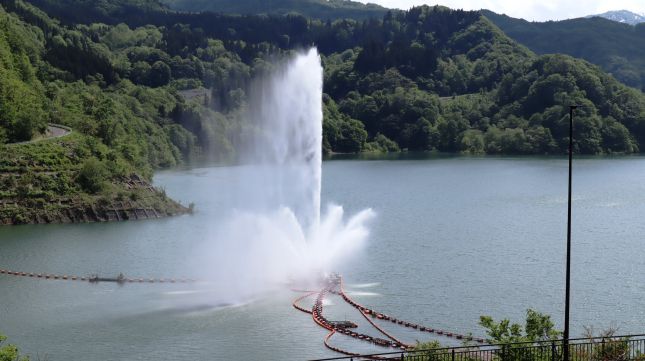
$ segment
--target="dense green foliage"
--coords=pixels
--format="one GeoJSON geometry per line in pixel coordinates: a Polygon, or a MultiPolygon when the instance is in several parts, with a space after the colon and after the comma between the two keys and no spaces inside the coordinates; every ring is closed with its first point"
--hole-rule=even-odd
{"type": "Polygon", "coordinates": [[[1,345],[8,339],[4,335],[0,333],[0,361],[27,361],[30,359],[25,356],[21,356],[19,350],[16,346],[11,344],[7,345],[1,345]]]}
{"type": "MultiPolygon", "coordinates": [[[[160,2],[156,0],[38,0],[31,3],[42,8],[50,18],[62,19],[69,24],[84,23],[88,21],[95,22],[105,22],[109,19],[128,18],[141,18],[144,22],[144,18],[149,14],[165,11],[166,7],[160,2]]],[[[10,0],[2,2],[4,6],[10,6],[17,1],[10,0]]]]}
{"type": "MultiPolygon", "coordinates": [[[[67,125],[97,139],[114,150],[144,174],[149,174],[152,168],[171,166],[199,151],[202,144],[209,151],[211,146],[216,147],[222,157],[230,157],[232,150],[229,143],[213,145],[215,136],[199,142],[197,136],[181,125],[183,120],[190,121],[193,127],[209,128],[204,123],[215,126],[223,122],[222,118],[213,120],[200,117],[200,105],[187,103],[176,90],[191,83],[171,82],[171,71],[176,72],[173,81],[191,59],[172,58],[157,48],[163,37],[159,29],[153,27],[130,30],[127,26],[111,27],[99,24],[87,27],[65,28],[29,4],[18,1],[8,5],[14,14],[0,10],[1,24],[12,27],[3,38],[8,38],[11,45],[7,54],[21,61],[5,62],[8,76],[0,78],[13,90],[4,92],[5,85],[0,85],[0,106],[7,109],[0,120],[0,139],[9,142],[29,139],[49,122],[67,125]]],[[[211,72],[205,70],[205,76],[212,76],[211,72]]],[[[191,74],[180,74],[189,79],[191,74]]],[[[191,62],[189,71],[195,70],[191,62]]]]}
{"type": "MultiPolygon", "coordinates": [[[[499,345],[499,349],[495,351],[493,359],[503,361],[549,361],[552,353],[533,352],[525,347],[543,341],[557,341],[562,332],[556,331],[549,315],[529,309],[526,313],[525,326],[516,323],[512,323],[507,319],[496,322],[489,316],[481,316],[479,325],[483,327],[490,338],[486,340],[491,344],[499,345]]],[[[437,340],[426,342],[418,342],[414,349],[415,353],[410,353],[409,360],[438,361],[454,358],[451,354],[452,350],[444,347],[437,340]]],[[[464,341],[464,348],[459,350],[458,359],[471,361],[480,360],[483,355],[476,352],[481,350],[468,341],[464,341]],[[467,353],[469,345],[473,354],[467,353]]]]}
{"type": "Polygon", "coordinates": [[[523,342],[533,342],[555,340],[561,336],[561,332],[554,329],[554,324],[549,316],[533,310],[528,309],[526,313],[525,326],[515,323],[511,323],[509,319],[504,319],[496,323],[490,316],[481,316],[479,324],[486,329],[489,338],[489,342],[497,344],[505,344],[523,342]]]}
{"type": "Polygon", "coordinates": [[[444,348],[439,341],[433,340],[435,341],[421,342],[417,341],[416,345],[413,349],[414,353],[406,357],[402,360],[410,360],[433,361],[438,361],[442,359],[443,349],[444,348]]]}
{"type": "MultiPolygon", "coordinates": [[[[475,361],[485,359],[501,361],[551,361],[561,355],[563,345],[561,332],[554,329],[554,325],[549,315],[529,309],[526,313],[525,325],[512,323],[507,318],[497,322],[488,316],[481,316],[479,324],[485,329],[489,337],[488,342],[496,347],[478,346],[467,340],[458,348],[444,346],[435,340],[426,342],[417,342],[413,350],[401,358],[405,360],[437,361],[454,360],[475,361]]],[[[639,351],[637,346],[627,337],[620,337],[615,335],[615,328],[603,331],[599,337],[593,336],[593,329],[585,328],[590,332],[585,335],[585,344],[576,343],[570,350],[572,360],[591,360],[595,361],[614,360],[645,360],[645,356],[639,351]]]]}
{"type": "Polygon", "coordinates": [[[0,7],[0,143],[22,141],[31,139],[35,132],[44,131],[45,121],[42,99],[44,88],[36,76],[36,72],[29,58],[37,47],[37,41],[33,39],[38,33],[24,33],[15,19],[7,16],[0,7]]]}
{"type": "Polygon", "coordinates": [[[581,58],[598,65],[622,82],[630,86],[645,90],[645,23],[634,26],[620,23],[598,17],[539,23],[513,18],[488,11],[484,11],[484,15],[492,21],[510,37],[525,45],[538,54],[562,53],[581,58]]]}
{"type": "Polygon", "coordinates": [[[178,13],[167,9],[157,1],[106,0],[101,2],[34,0],[34,4],[59,17],[62,24],[21,0],[0,0],[11,13],[4,16],[20,26],[33,50],[27,51],[37,76],[31,81],[39,86],[29,87],[45,95],[41,102],[45,121],[65,124],[99,140],[136,168],[146,170],[173,165],[201,151],[223,159],[231,159],[245,132],[252,131],[244,120],[248,90],[255,77],[270,72],[275,63],[298,49],[315,44],[320,50],[325,70],[324,149],[329,152],[428,150],[477,154],[563,154],[568,143],[567,120],[569,104],[583,105],[576,115],[575,143],[577,152],[589,154],[637,152],[645,146],[645,98],[642,93],[625,87],[590,63],[559,55],[537,56],[512,40],[478,12],[456,11],[441,7],[418,7],[406,12],[388,11],[381,19],[324,21],[296,15],[239,16],[205,13],[178,13]]]}
{"type": "Polygon", "coordinates": [[[256,0],[250,1],[228,0],[164,0],[163,2],[173,9],[182,11],[201,12],[206,11],[229,14],[279,14],[298,13],[311,18],[328,19],[343,19],[348,18],[353,19],[380,18],[387,12],[386,8],[373,4],[364,4],[358,1],[342,0],[256,0]]]}

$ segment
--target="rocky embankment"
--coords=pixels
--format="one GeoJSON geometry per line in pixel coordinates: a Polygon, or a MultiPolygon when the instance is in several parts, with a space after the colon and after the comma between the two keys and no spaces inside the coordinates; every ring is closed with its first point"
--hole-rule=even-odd
{"type": "Polygon", "coordinates": [[[110,161],[110,155],[102,149],[93,147],[91,141],[81,135],[73,133],[56,138],[35,142],[0,146],[0,225],[101,222],[152,219],[189,213],[192,209],[182,205],[166,196],[165,192],[152,186],[148,180],[127,169],[114,170],[120,166],[118,162],[110,161]]]}
{"type": "Polygon", "coordinates": [[[138,196],[131,198],[117,197],[113,199],[102,197],[95,198],[62,196],[56,199],[22,199],[8,198],[0,199],[0,225],[33,224],[103,222],[152,219],[178,215],[190,212],[190,208],[185,207],[169,198],[165,194],[137,176],[133,176],[116,185],[127,189],[138,196]]]}

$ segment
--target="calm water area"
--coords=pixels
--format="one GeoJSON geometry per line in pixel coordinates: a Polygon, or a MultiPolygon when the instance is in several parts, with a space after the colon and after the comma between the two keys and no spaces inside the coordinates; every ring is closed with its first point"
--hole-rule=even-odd
{"type": "MultiPolygon", "coordinates": [[[[339,267],[355,300],[388,314],[438,328],[485,337],[477,323],[481,314],[521,321],[528,307],[550,314],[561,329],[563,316],[567,191],[567,163],[565,158],[509,157],[455,157],[421,156],[365,159],[334,159],[323,162],[323,204],[332,203],[344,206],[348,216],[370,206],[376,212],[367,246],[351,260],[339,267]]],[[[273,360],[298,360],[336,355],[323,347],[325,331],[313,323],[310,316],[292,309],[291,302],[298,295],[285,288],[262,294],[240,292],[234,281],[208,285],[124,285],[36,280],[0,275],[0,330],[35,360],[273,360]]],[[[39,273],[116,275],[120,272],[143,277],[199,277],[199,267],[190,267],[192,257],[222,219],[231,216],[241,167],[204,167],[158,172],[153,182],[183,204],[196,203],[195,215],[137,222],[71,225],[0,227],[0,268],[39,273]]],[[[645,332],[645,157],[620,157],[616,158],[583,158],[575,160],[572,271],[572,336],[581,336],[584,326],[603,328],[617,325],[621,334],[645,332]]],[[[360,316],[337,299],[329,299],[325,309],[331,318],[360,320],[360,316]]],[[[368,352],[374,350],[343,335],[334,341],[350,349],[368,352]]],[[[427,340],[427,335],[391,328],[407,341],[427,340]]],[[[246,267],[244,257],[234,260],[239,267],[246,267]]],[[[213,255],[215,262],[232,255],[213,255]]]]}

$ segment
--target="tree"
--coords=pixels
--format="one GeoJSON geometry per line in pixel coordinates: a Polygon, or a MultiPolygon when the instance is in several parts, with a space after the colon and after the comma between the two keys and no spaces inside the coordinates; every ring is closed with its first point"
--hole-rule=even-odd
{"type": "Polygon", "coordinates": [[[147,82],[149,86],[156,87],[163,86],[168,84],[171,78],[171,68],[165,63],[161,61],[156,61],[152,66],[149,73],[147,82]]]}
{"type": "Polygon", "coordinates": [[[630,134],[628,129],[622,124],[618,122],[612,117],[605,118],[601,131],[604,145],[609,153],[632,153],[638,151],[638,147],[630,134]]]}
{"type": "Polygon", "coordinates": [[[354,119],[344,116],[340,127],[340,138],[337,142],[336,147],[336,151],[347,153],[358,153],[363,150],[367,138],[367,134],[362,123],[354,119]]]}
{"type": "Polygon", "coordinates": [[[526,311],[526,318],[524,327],[516,323],[511,324],[510,320],[506,319],[496,322],[489,316],[481,316],[479,324],[486,329],[489,337],[489,342],[501,345],[500,350],[496,354],[501,361],[536,361],[536,355],[532,352],[530,348],[526,348],[527,343],[534,343],[542,341],[555,341],[561,336],[561,332],[554,329],[554,325],[549,316],[530,309],[526,311]]]}
{"type": "Polygon", "coordinates": [[[561,332],[554,329],[554,325],[549,316],[533,310],[529,308],[526,312],[525,326],[515,323],[511,324],[510,319],[504,319],[496,323],[491,316],[481,316],[479,324],[487,330],[486,332],[490,338],[488,342],[500,344],[507,344],[521,342],[533,342],[555,340],[561,335],[561,332]]]}
{"type": "Polygon", "coordinates": [[[363,123],[344,114],[339,111],[336,104],[326,93],[323,97],[324,104],[323,111],[323,147],[326,152],[358,153],[364,149],[368,134],[363,123]]]}
{"type": "Polygon", "coordinates": [[[373,141],[367,144],[365,150],[369,152],[399,152],[400,148],[397,143],[379,133],[374,137],[373,141]]]}
{"type": "Polygon", "coordinates": [[[104,189],[108,180],[110,173],[104,163],[95,158],[88,158],[83,164],[78,174],[76,181],[84,190],[90,193],[97,193],[104,189]]]}
{"type": "Polygon", "coordinates": [[[421,342],[417,341],[417,343],[413,349],[414,353],[403,359],[430,361],[437,361],[442,360],[442,354],[439,350],[443,347],[439,341],[434,340],[434,341],[425,342],[421,342]]]}
{"type": "Polygon", "coordinates": [[[484,138],[482,132],[478,130],[467,130],[463,135],[460,143],[460,148],[461,152],[468,154],[483,154],[485,151],[485,147],[484,138]]]}
{"type": "Polygon", "coordinates": [[[0,333],[0,361],[29,361],[29,358],[26,356],[21,356],[18,347],[14,345],[10,344],[2,346],[2,344],[6,341],[7,337],[0,333]]]}

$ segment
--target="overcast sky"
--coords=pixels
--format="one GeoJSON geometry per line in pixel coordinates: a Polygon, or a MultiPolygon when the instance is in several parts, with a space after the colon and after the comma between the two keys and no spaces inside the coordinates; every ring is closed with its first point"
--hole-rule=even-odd
{"type": "MultiPolygon", "coordinates": [[[[645,0],[443,0],[438,3],[449,7],[471,10],[488,9],[498,13],[504,13],[510,16],[534,21],[557,20],[580,17],[588,15],[601,13],[611,10],[620,10],[624,9],[639,13],[645,13],[645,0]]],[[[363,2],[370,2],[379,4],[386,7],[393,8],[407,9],[415,5],[427,4],[436,5],[438,0],[359,0],[363,2]]]]}

